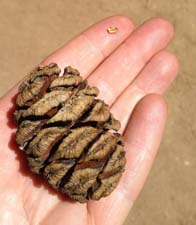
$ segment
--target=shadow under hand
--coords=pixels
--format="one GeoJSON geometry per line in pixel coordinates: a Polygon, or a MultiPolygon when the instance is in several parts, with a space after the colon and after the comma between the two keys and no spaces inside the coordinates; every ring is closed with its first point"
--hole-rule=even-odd
{"type": "Polygon", "coordinates": [[[33,185],[37,188],[44,187],[45,190],[49,192],[49,194],[58,196],[59,200],[63,201],[67,201],[71,203],[75,203],[77,202],[71,199],[66,195],[52,188],[44,178],[42,175],[37,175],[32,173],[28,167],[27,162],[25,155],[25,152],[21,151],[18,147],[16,141],[16,131],[17,125],[15,124],[13,114],[16,109],[16,96],[18,95],[16,95],[11,99],[12,105],[12,107],[8,110],[7,115],[7,123],[8,127],[15,131],[10,135],[10,139],[8,145],[11,151],[14,151],[16,158],[19,162],[19,173],[21,173],[23,177],[24,176],[31,179],[33,181],[33,185]]]}

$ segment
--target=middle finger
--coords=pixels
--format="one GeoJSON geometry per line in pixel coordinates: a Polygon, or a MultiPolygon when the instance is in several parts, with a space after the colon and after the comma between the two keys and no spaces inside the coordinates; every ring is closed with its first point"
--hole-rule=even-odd
{"type": "Polygon", "coordinates": [[[101,91],[99,97],[105,100],[107,104],[111,105],[115,100],[128,85],[134,80],[137,75],[154,54],[155,54],[162,49],[165,48],[172,38],[173,36],[173,26],[166,20],[157,18],[146,22],[137,29],[121,46],[117,48],[113,54],[109,57],[98,67],[96,71],[91,74],[88,80],[90,84],[98,87],[101,91]]]}

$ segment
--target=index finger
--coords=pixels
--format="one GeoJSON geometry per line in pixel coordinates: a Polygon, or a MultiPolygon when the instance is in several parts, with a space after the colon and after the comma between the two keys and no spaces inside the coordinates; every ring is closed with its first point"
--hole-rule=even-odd
{"type": "MultiPolygon", "coordinates": [[[[57,50],[45,59],[40,65],[47,65],[52,62],[56,62],[61,69],[69,65],[79,70],[85,79],[109,54],[110,54],[130,35],[133,30],[133,24],[129,18],[124,16],[112,16],[101,21],[93,25],[73,39],[57,50]],[[114,34],[109,34],[106,30],[110,27],[118,27],[118,32],[114,34]]],[[[5,97],[7,102],[16,92],[16,88],[13,88],[5,97]]]]}
{"type": "Polygon", "coordinates": [[[59,49],[51,55],[45,60],[43,62],[44,65],[47,65],[52,62],[56,62],[60,68],[64,68],[66,65],[70,65],[73,67],[78,69],[85,78],[88,75],[113,51],[130,35],[133,30],[133,25],[131,21],[128,17],[122,16],[114,16],[105,19],[90,27],[85,31],[68,43],[63,47],[59,49]],[[116,28],[119,30],[114,34],[109,34],[107,31],[109,27],[116,28]]]}

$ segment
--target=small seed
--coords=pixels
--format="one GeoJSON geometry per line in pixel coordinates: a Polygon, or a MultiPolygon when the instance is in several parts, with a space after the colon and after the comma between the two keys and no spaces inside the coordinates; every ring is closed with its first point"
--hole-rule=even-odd
{"type": "Polygon", "coordinates": [[[107,30],[108,33],[111,34],[116,34],[118,32],[118,28],[116,27],[108,27],[107,30]]]}

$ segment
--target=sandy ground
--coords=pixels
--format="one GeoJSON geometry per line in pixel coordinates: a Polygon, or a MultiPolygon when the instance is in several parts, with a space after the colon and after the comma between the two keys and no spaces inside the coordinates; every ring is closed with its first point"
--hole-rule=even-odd
{"type": "Polygon", "coordinates": [[[174,23],[176,34],[175,40],[169,49],[177,54],[181,65],[180,76],[167,94],[167,98],[169,106],[169,119],[163,141],[154,166],[147,182],[141,194],[129,215],[125,223],[127,225],[196,225],[196,206],[195,202],[196,196],[196,140],[196,116],[195,112],[196,104],[196,81],[195,77],[196,65],[196,15],[195,11],[196,7],[196,1],[190,0],[141,0],[137,1],[123,0],[108,1],[100,0],[95,1],[89,0],[77,0],[73,1],[63,0],[54,1],[52,0],[44,1],[36,0],[32,1],[16,0],[12,1],[0,0],[1,13],[0,14],[0,31],[1,39],[0,46],[1,56],[0,65],[1,69],[0,80],[0,96],[4,93],[47,55],[88,26],[92,24],[96,21],[104,17],[116,14],[123,14],[131,17],[136,25],[151,17],[158,16],[166,17],[174,23]]]}

